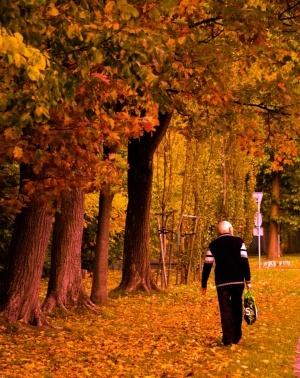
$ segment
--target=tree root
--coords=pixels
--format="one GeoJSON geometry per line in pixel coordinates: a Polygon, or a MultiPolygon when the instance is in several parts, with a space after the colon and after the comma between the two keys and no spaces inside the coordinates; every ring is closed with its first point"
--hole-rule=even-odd
{"type": "Polygon", "coordinates": [[[29,309],[22,314],[22,309],[18,311],[18,310],[11,305],[6,306],[0,314],[9,324],[14,324],[18,322],[18,321],[22,321],[23,326],[21,328],[25,325],[31,327],[45,327],[53,329],[60,329],[60,327],[55,326],[48,320],[46,316],[42,311],[39,303],[34,305],[29,309]]]}
{"type": "Polygon", "coordinates": [[[155,291],[160,291],[156,283],[152,277],[152,276],[146,281],[145,279],[140,277],[139,275],[135,275],[134,277],[130,277],[129,282],[126,282],[124,279],[119,286],[118,289],[124,290],[128,292],[131,292],[141,290],[146,292],[155,291]]]}
{"type": "Polygon", "coordinates": [[[61,298],[57,295],[53,294],[47,296],[42,306],[43,312],[48,313],[52,312],[56,308],[61,309],[67,313],[73,308],[85,308],[94,312],[98,313],[100,310],[88,297],[84,290],[81,290],[81,292],[77,294],[75,298],[71,294],[66,296],[66,298],[61,298]]]}
{"type": "Polygon", "coordinates": [[[62,310],[67,313],[70,311],[68,310],[60,299],[55,297],[54,295],[49,295],[45,300],[42,306],[42,311],[45,313],[50,313],[56,308],[58,308],[62,310]]]}

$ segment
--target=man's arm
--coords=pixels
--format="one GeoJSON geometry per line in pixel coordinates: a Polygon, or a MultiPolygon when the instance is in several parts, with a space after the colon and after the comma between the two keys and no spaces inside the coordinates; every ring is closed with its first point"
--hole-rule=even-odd
{"type": "Polygon", "coordinates": [[[246,247],[243,241],[240,251],[241,259],[243,272],[246,283],[246,285],[248,289],[252,289],[251,278],[250,268],[248,258],[246,247]]]}
{"type": "Polygon", "coordinates": [[[202,294],[204,295],[206,294],[207,282],[213,265],[214,259],[214,258],[209,248],[206,253],[205,261],[203,266],[202,275],[202,294]]]}

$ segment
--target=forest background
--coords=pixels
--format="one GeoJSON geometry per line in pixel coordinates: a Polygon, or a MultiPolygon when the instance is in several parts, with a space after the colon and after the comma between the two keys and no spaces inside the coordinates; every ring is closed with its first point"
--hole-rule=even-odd
{"type": "Polygon", "coordinates": [[[86,307],[97,312],[97,305],[107,301],[107,263],[122,260],[123,269],[119,290],[132,291],[140,289],[149,291],[168,286],[169,272],[176,262],[176,282],[185,284],[200,277],[202,256],[210,240],[216,236],[216,224],[223,219],[231,221],[236,232],[250,245],[256,208],[252,195],[255,190],[264,191],[263,211],[265,220],[270,219],[267,258],[278,259],[278,228],[286,245],[291,231],[299,229],[299,45],[298,41],[300,9],[299,2],[279,1],[234,0],[225,2],[187,0],[145,1],[63,1],[1,1],[0,70],[1,247],[0,313],[9,322],[23,321],[37,326],[50,325],[45,314],[58,308],[86,307]],[[82,282],[82,267],[93,271],[91,295],[87,294],[82,282]],[[38,298],[42,272],[49,277],[47,294],[42,306],[38,298]],[[153,258],[160,261],[156,275],[151,271],[150,262],[153,258]]]}

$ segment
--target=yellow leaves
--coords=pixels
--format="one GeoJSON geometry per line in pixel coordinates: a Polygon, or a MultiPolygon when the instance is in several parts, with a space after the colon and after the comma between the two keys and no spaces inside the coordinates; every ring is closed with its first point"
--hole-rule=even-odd
{"type": "MultiPolygon", "coordinates": [[[[292,366],[285,361],[293,361],[294,347],[297,343],[299,319],[294,315],[299,313],[300,303],[289,291],[273,296],[287,284],[299,293],[299,271],[291,272],[286,277],[284,272],[273,272],[267,279],[267,292],[257,278],[266,276],[268,272],[258,272],[255,268],[252,273],[260,294],[261,308],[261,321],[255,325],[255,329],[244,327],[245,343],[233,350],[219,346],[211,347],[211,343],[221,339],[219,314],[215,290],[210,292],[205,300],[199,294],[199,283],[181,287],[177,285],[158,294],[150,293],[130,295],[126,294],[111,298],[106,306],[101,306],[101,314],[95,315],[87,311],[69,311],[68,315],[57,313],[52,315],[51,319],[55,325],[64,325],[69,328],[66,333],[47,329],[42,334],[29,328],[18,332],[12,331],[12,326],[1,328],[7,332],[0,332],[0,343],[1,353],[0,370],[8,376],[39,377],[47,376],[60,377],[83,377],[89,374],[93,377],[156,377],[182,378],[187,376],[200,377],[230,378],[237,377],[275,377],[277,372],[279,377],[292,376],[292,366]],[[270,305],[270,297],[276,304],[276,308],[283,311],[271,320],[264,312],[270,305]],[[287,345],[286,354],[282,354],[280,339],[288,333],[292,335],[292,344],[287,345]],[[265,324],[263,333],[260,325],[265,324]],[[269,365],[261,361],[268,360],[269,365]],[[278,327],[282,332],[275,332],[278,327]],[[31,369],[34,362],[36,369],[31,369]],[[284,299],[292,302],[281,302],[284,299]],[[152,354],[156,350],[160,354],[152,354]],[[276,356],[273,351],[279,352],[276,356]]],[[[121,273],[109,271],[109,289],[115,288],[120,281],[121,273]]],[[[91,287],[92,279],[88,277],[84,283],[89,293],[91,287]]],[[[43,280],[42,289],[46,289],[47,280],[43,280]]],[[[125,203],[121,210],[125,215],[125,203]]],[[[113,213],[113,218],[117,218],[117,213],[113,213]]],[[[95,196],[96,203],[100,200],[95,196]]],[[[172,278],[174,283],[175,274],[172,278]]]]}
{"type": "Polygon", "coordinates": [[[54,17],[58,16],[60,12],[59,11],[55,6],[53,3],[50,3],[47,8],[47,9],[46,13],[48,17],[54,17]]]}
{"type": "Polygon", "coordinates": [[[16,67],[19,68],[20,68],[22,63],[24,64],[26,62],[25,60],[20,54],[16,53],[15,55],[14,53],[14,62],[16,67]]]}
{"type": "Polygon", "coordinates": [[[11,36],[7,36],[5,46],[6,50],[7,50],[13,53],[16,53],[20,51],[21,44],[19,38],[18,38],[11,36]]]}
{"type": "Polygon", "coordinates": [[[14,33],[15,38],[22,43],[23,41],[23,37],[20,33],[16,32],[17,33],[14,33]]]}
{"type": "Polygon", "coordinates": [[[71,39],[81,34],[81,27],[80,29],[79,25],[75,24],[70,24],[67,29],[67,36],[71,39]]]}
{"type": "Polygon", "coordinates": [[[28,370],[34,370],[36,366],[33,362],[31,363],[26,363],[24,364],[24,368],[28,370]]]}
{"type": "Polygon", "coordinates": [[[28,70],[27,71],[29,78],[33,81],[38,81],[40,76],[40,72],[38,68],[39,67],[29,66],[28,70]]]}
{"type": "Polygon", "coordinates": [[[0,31],[0,56],[6,57],[7,65],[13,65],[17,68],[26,68],[29,78],[33,81],[39,80],[42,71],[46,69],[46,57],[37,49],[23,43],[23,36],[19,33],[15,33],[12,35],[3,28],[0,31]]]}
{"type": "MultiPolygon", "coordinates": [[[[37,108],[36,106],[35,112],[38,117],[41,117],[43,114],[46,118],[50,118],[49,112],[48,109],[47,109],[43,106],[38,106],[37,108]]],[[[69,121],[69,117],[66,115],[64,118],[64,124],[66,125],[70,123],[71,122],[67,122],[69,121]]]]}
{"type": "Polygon", "coordinates": [[[45,56],[41,55],[36,49],[27,49],[32,53],[28,61],[30,64],[39,70],[45,70],[46,68],[46,60],[45,56]]]}

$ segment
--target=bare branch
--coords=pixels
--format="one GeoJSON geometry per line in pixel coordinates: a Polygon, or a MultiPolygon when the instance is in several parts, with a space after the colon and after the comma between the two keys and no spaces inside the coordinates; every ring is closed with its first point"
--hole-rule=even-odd
{"type": "Polygon", "coordinates": [[[234,101],[235,104],[244,106],[255,107],[263,110],[271,114],[280,114],[286,116],[290,116],[290,114],[282,111],[284,107],[270,106],[262,104],[246,103],[244,103],[240,101],[234,101]]]}
{"type": "Polygon", "coordinates": [[[193,28],[198,26],[210,23],[215,23],[217,24],[216,20],[221,20],[222,18],[218,16],[216,17],[214,17],[203,20],[195,23],[188,26],[189,28],[193,28]]]}
{"type": "Polygon", "coordinates": [[[287,18],[282,18],[285,13],[289,12],[299,5],[300,5],[300,1],[297,1],[295,4],[290,6],[283,11],[278,15],[278,19],[281,20],[283,20],[287,18]]]}

